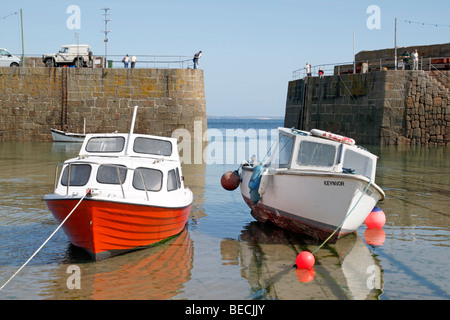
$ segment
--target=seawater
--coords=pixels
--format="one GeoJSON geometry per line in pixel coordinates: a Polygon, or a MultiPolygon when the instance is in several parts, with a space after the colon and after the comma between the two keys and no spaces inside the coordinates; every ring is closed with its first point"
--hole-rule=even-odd
{"type": "MultiPolygon", "coordinates": [[[[238,190],[226,191],[220,186],[220,178],[225,171],[238,169],[241,160],[248,160],[253,154],[260,159],[273,141],[271,131],[284,124],[282,119],[208,119],[210,147],[203,150],[203,163],[182,164],[185,182],[194,192],[195,199],[187,227],[179,236],[161,245],[98,262],[91,262],[84,253],[71,245],[61,229],[17,276],[0,291],[0,299],[174,299],[216,299],[221,300],[252,299],[316,299],[336,300],[359,299],[448,299],[450,287],[448,262],[450,241],[449,209],[450,191],[450,150],[444,147],[396,147],[364,146],[379,156],[376,182],[386,191],[386,199],[377,205],[386,213],[387,222],[383,229],[373,233],[363,225],[358,229],[356,234],[345,237],[335,244],[322,247],[316,254],[316,264],[311,272],[300,272],[293,267],[298,253],[304,250],[314,251],[320,243],[314,240],[289,233],[273,226],[260,224],[253,219],[238,190]],[[79,270],[79,282],[74,281],[72,270],[79,270]],[[244,138],[235,134],[244,131],[244,138]]],[[[55,165],[77,155],[80,145],[37,142],[0,142],[0,286],[9,279],[56,229],[57,223],[42,201],[42,197],[53,190],[55,165]]]]}

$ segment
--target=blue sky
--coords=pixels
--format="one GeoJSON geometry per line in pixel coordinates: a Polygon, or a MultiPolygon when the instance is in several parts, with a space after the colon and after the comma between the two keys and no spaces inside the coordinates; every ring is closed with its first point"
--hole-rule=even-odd
{"type": "Polygon", "coordinates": [[[108,55],[134,54],[191,56],[200,49],[204,52],[199,67],[204,69],[206,101],[208,116],[284,116],[288,81],[292,80],[292,71],[303,67],[307,61],[313,65],[353,61],[353,32],[355,32],[355,52],[394,47],[394,20],[397,16],[397,46],[403,46],[445,43],[450,41],[450,1],[389,1],[275,0],[178,0],[138,1],[52,0],[30,1],[3,1],[0,11],[0,46],[17,54],[21,54],[20,23],[19,15],[8,15],[23,9],[25,50],[25,55],[39,55],[43,53],[56,52],[62,44],[76,43],[75,32],[79,33],[80,43],[90,44],[95,54],[104,55],[104,36],[103,7],[110,7],[108,55]],[[80,29],[72,30],[67,28],[66,21],[70,15],[66,11],[71,4],[80,7],[80,29]],[[367,22],[374,12],[366,13],[369,5],[376,5],[380,10],[380,29],[368,29],[367,22]],[[445,25],[439,27],[406,22],[404,20],[445,25]]]}

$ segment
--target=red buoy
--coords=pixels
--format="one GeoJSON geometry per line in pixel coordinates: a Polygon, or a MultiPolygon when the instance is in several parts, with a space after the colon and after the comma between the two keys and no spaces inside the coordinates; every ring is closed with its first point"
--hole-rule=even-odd
{"type": "Polygon", "coordinates": [[[380,208],[376,207],[374,207],[370,214],[369,214],[365,220],[365,224],[366,224],[368,228],[382,228],[386,222],[386,218],[384,213],[380,208]]]}
{"type": "Polygon", "coordinates": [[[313,267],[315,263],[315,259],[313,254],[308,251],[303,251],[297,256],[296,261],[297,268],[304,269],[308,269],[313,267]]]}
{"type": "Polygon", "coordinates": [[[229,171],[223,174],[221,178],[221,184],[223,188],[230,191],[234,190],[239,186],[240,182],[240,178],[239,174],[236,169],[236,171],[229,171]]]}

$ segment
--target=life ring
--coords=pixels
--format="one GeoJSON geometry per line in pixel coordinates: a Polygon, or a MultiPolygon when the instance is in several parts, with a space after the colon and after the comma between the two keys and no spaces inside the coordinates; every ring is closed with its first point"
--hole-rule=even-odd
{"type": "Polygon", "coordinates": [[[318,129],[313,129],[310,131],[312,135],[319,137],[322,137],[331,140],[343,143],[350,145],[355,145],[355,140],[351,138],[335,134],[330,132],[326,132],[318,129]]]}

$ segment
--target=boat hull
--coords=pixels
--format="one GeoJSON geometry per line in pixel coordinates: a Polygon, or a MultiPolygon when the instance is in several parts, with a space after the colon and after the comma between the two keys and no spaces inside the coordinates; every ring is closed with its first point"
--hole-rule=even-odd
{"type": "Polygon", "coordinates": [[[364,221],[383,194],[378,192],[379,187],[373,184],[364,192],[369,182],[365,177],[360,179],[354,175],[318,173],[308,172],[279,172],[275,174],[262,175],[261,182],[264,186],[265,191],[260,200],[255,204],[251,199],[248,183],[253,173],[253,168],[243,167],[242,174],[241,193],[246,203],[251,209],[252,217],[261,222],[269,221],[277,226],[296,233],[304,234],[320,240],[324,240],[333,234],[329,241],[333,242],[345,235],[354,232],[364,221]]]}
{"type": "MultiPolygon", "coordinates": [[[[85,198],[62,226],[65,233],[71,243],[84,249],[97,261],[130,251],[147,247],[177,235],[184,229],[190,212],[191,204],[180,208],[157,207],[153,206],[85,198]]],[[[44,199],[48,208],[59,223],[63,221],[81,199],[72,198],[50,199],[44,199]]]]}
{"type": "Polygon", "coordinates": [[[51,129],[51,131],[52,137],[54,142],[72,142],[81,143],[85,140],[85,136],[84,134],[70,133],[54,129],[51,129]]]}

